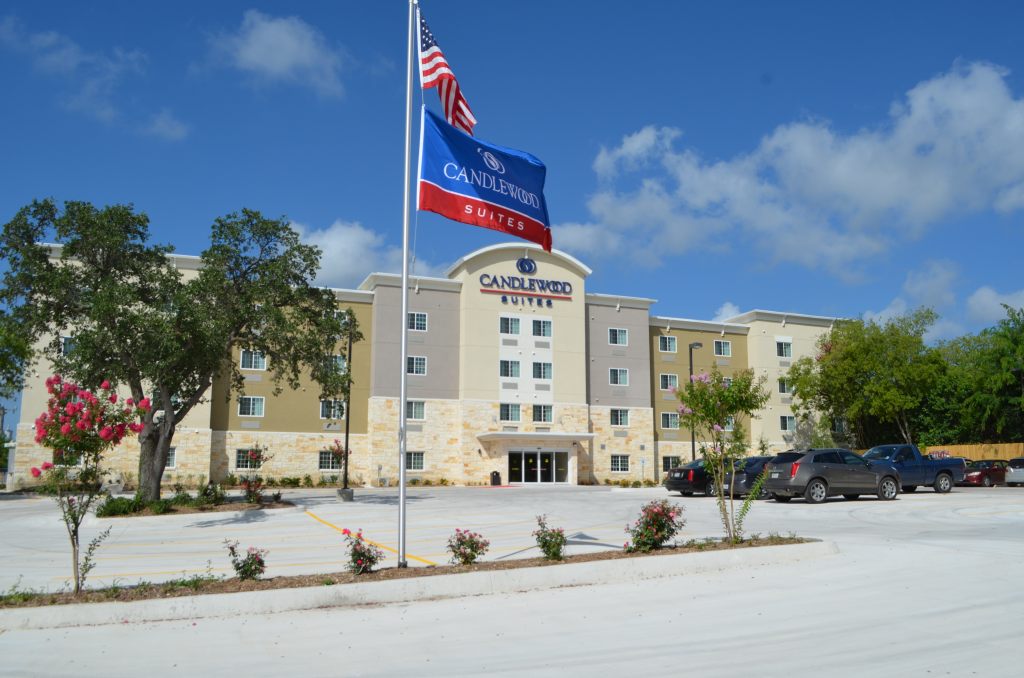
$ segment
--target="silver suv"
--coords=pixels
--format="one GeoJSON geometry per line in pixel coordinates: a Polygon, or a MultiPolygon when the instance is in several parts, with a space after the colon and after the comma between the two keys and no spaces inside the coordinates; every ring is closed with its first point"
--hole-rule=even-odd
{"type": "Polygon", "coordinates": [[[1009,459],[1004,481],[1007,486],[1011,487],[1024,485],[1024,457],[1009,459]]]}
{"type": "Polygon", "coordinates": [[[830,496],[842,495],[849,500],[855,500],[862,494],[874,494],[883,500],[894,500],[899,493],[900,479],[898,471],[889,462],[869,462],[848,450],[828,448],[791,451],[777,455],[766,466],[768,476],[764,486],[777,502],[789,502],[793,497],[802,496],[808,503],[817,504],[822,503],[830,496]]]}

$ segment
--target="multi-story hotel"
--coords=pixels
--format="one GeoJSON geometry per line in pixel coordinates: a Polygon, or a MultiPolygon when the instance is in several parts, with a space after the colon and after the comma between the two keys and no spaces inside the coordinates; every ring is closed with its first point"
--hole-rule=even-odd
{"type": "MultiPolygon", "coordinates": [[[[519,243],[485,247],[458,260],[443,278],[412,277],[408,318],[400,318],[401,276],[374,272],[355,290],[335,290],[338,306],[354,310],[365,339],[354,346],[348,366],[354,376],[348,412],[342,402],[322,402],[314,385],[275,395],[264,355],[239,348],[233,355],[245,376],[244,393],[229,393],[226,380],[214,385],[207,402],[194,409],[178,428],[165,480],[172,483],[202,476],[215,480],[252,471],[246,450],[259,444],[270,456],[259,473],[269,477],[338,475],[338,462],[327,449],[349,427],[351,455],[350,477],[358,484],[393,484],[397,480],[401,321],[408,327],[408,439],[405,463],[409,478],[463,484],[486,484],[496,470],[504,483],[592,484],[611,479],[660,480],[665,469],[690,459],[699,442],[680,426],[674,388],[695,373],[717,367],[726,375],[748,367],[767,379],[773,396],[766,408],[744,426],[754,449],[764,440],[772,451],[791,447],[796,424],[784,375],[793,360],[812,353],[817,337],[832,325],[834,318],[756,310],[719,322],[650,315],[651,299],[586,292],[589,267],[568,254],[519,243]]],[[[51,453],[34,445],[32,421],[45,407],[46,395],[41,376],[25,387],[12,470],[14,483],[26,481],[30,467],[42,463],[51,453]]],[[[109,458],[112,468],[129,474],[137,470],[138,445],[128,440],[109,458]]],[[[198,258],[173,255],[177,266],[187,272],[199,266],[198,258]]]]}

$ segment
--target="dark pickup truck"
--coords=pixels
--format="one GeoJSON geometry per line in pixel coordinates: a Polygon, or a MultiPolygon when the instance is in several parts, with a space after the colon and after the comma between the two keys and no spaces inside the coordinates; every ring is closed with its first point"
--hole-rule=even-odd
{"type": "Polygon", "coordinates": [[[948,493],[955,484],[963,482],[965,473],[965,462],[961,459],[953,458],[932,460],[924,457],[915,445],[905,444],[888,444],[873,447],[862,455],[864,459],[870,462],[884,462],[892,465],[899,471],[903,492],[913,492],[920,486],[932,486],[937,493],[948,493]]]}

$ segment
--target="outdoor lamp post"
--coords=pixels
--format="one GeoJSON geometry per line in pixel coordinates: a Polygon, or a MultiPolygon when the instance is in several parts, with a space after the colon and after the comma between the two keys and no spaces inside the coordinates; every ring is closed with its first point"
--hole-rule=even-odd
{"type": "MultiPolygon", "coordinates": [[[[689,353],[689,374],[691,382],[694,373],[693,356],[693,350],[702,348],[703,344],[700,342],[693,342],[688,345],[689,353]]],[[[696,460],[695,435],[692,426],[691,427],[691,462],[696,460]]]]}

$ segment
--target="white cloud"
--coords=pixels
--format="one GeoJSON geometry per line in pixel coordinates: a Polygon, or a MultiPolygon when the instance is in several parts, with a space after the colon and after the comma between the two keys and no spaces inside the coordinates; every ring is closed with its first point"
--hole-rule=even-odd
{"type": "Polygon", "coordinates": [[[740,314],[740,308],[731,302],[725,301],[717,310],[712,320],[715,322],[723,322],[740,314]]]}
{"type": "MultiPolygon", "coordinates": [[[[359,223],[336,220],[328,227],[316,230],[293,221],[292,226],[299,232],[303,241],[319,247],[322,251],[321,268],[316,280],[317,284],[330,287],[355,288],[372,272],[400,273],[402,266],[402,248],[388,245],[383,235],[365,227],[359,223]]],[[[413,274],[421,276],[443,276],[443,267],[418,260],[414,263],[413,274]]]]}
{"type": "Polygon", "coordinates": [[[112,122],[119,114],[116,90],[126,76],[140,73],[144,70],[147,58],[143,51],[115,48],[108,54],[88,52],[68,37],[53,31],[31,33],[13,17],[9,16],[0,21],[0,44],[10,50],[27,56],[37,70],[48,75],[67,78],[71,87],[64,96],[63,103],[68,109],[84,113],[104,122],[112,122]]]}
{"type": "Polygon", "coordinates": [[[908,310],[907,302],[901,297],[896,297],[891,301],[887,307],[878,312],[870,311],[864,311],[863,318],[865,321],[883,324],[899,316],[906,314],[908,310]]]}
{"type": "Polygon", "coordinates": [[[975,291],[967,300],[967,308],[969,316],[976,321],[988,324],[993,324],[1006,317],[1006,313],[1002,303],[1014,308],[1024,308],[1024,289],[1007,293],[1000,293],[988,286],[983,286],[975,291]]]}
{"type": "Polygon", "coordinates": [[[178,141],[182,140],[188,136],[189,130],[188,126],[175,117],[168,109],[163,109],[161,112],[153,116],[149,123],[142,130],[143,133],[161,138],[168,141],[178,141]]]}
{"type": "Polygon", "coordinates": [[[342,52],[329,44],[326,38],[319,30],[297,17],[274,17],[255,10],[247,10],[237,32],[218,35],[211,39],[211,46],[215,55],[223,57],[230,65],[259,79],[271,82],[292,82],[310,87],[324,97],[339,97],[344,93],[340,75],[343,60],[342,52]]]}
{"type": "Polygon", "coordinates": [[[857,277],[860,263],[878,257],[894,246],[922,235],[930,226],[949,217],[993,209],[1010,211],[1024,208],[1024,103],[1009,90],[1004,69],[987,63],[957,64],[948,72],[917,84],[892,106],[888,119],[875,127],[844,135],[822,121],[799,121],[777,127],[750,151],[727,160],[705,161],[692,149],[676,149],[679,129],[645,127],[611,149],[601,148],[593,164],[600,180],[629,179],[632,186],[604,184],[588,203],[590,232],[599,242],[601,230],[628,241],[640,256],[659,256],[715,247],[726,241],[749,241],[774,260],[794,262],[845,277],[857,277]]]}
{"type": "MultiPolygon", "coordinates": [[[[894,298],[887,307],[877,312],[865,311],[862,319],[882,324],[898,316],[904,315],[914,308],[925,306],[935,310],[939,310],[952,306],[956,299],[953,288],[959,274],[957,265],[953,262],[945,260],[929,260],[918,270],[912,270],[907,273],[902,286],[902,294],[894,298]]],[[[954,321],[941,319],[932,326],[925,338],[947,338],[954,329],[959,330],[960,325],[954,321]]]]}

